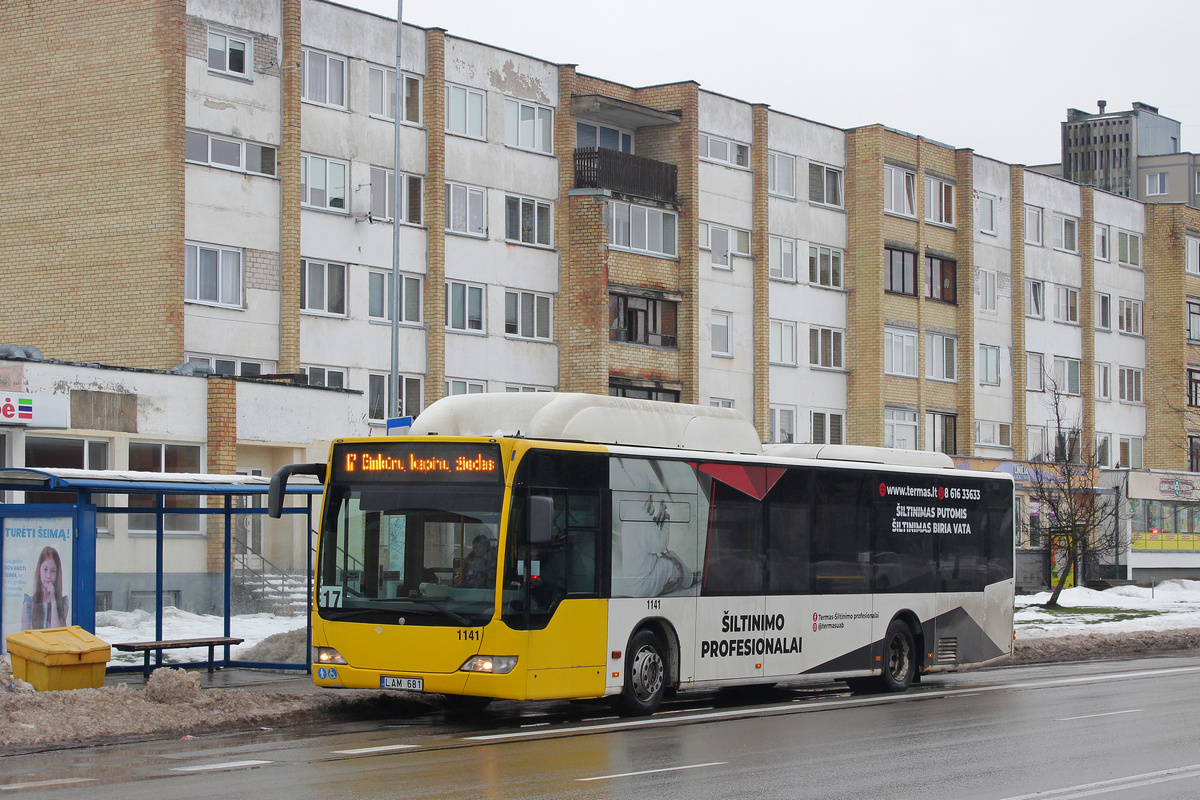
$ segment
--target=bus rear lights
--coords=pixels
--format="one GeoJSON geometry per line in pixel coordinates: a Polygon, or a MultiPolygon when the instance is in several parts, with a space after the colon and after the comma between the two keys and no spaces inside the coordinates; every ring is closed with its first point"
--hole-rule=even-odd
{"type": "Polygon", "coordinates": [[[515,668],[518,660],[517,656],[490,656],[478,655],[470,658],[461,666],[460,671],[500,674],[507,674],[515,668]]]}
{"type": "Polygon", "coordinates": [[[622,655],[622,651],[618,650],[614,650],[616,651],[612,651],[611,656],[613,660],[617,660],[621,659],[622,655]]]}
{"type": "Polygon", "coordinates": [[[316,654],[316,663],[324,665],[348,665],[348,661],[333,648],[329,647],[318,647],[316,654]]]}

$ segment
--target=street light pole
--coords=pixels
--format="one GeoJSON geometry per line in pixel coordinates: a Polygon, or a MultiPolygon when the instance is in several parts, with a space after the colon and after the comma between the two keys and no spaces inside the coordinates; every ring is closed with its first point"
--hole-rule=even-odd
{"type": "Polygon", "coordinates": [[[393,231],[392,277],[389,300],[391,313],[389,394],[387,406],[389,419],[398,417],[400,392],[399,377],[399,324],[400,266],[400,239],[401,233],[399,221],[402,210],[402,183],[400,179],[401,131],[400,119],[404,102],[402,68],[401,64],[403,23],[402,18],[403,0],[397,0],[396,43],[396,54],[394,84],[395,98],[394,121],[393,186],[392,198],[393,202],[393,231]]]}

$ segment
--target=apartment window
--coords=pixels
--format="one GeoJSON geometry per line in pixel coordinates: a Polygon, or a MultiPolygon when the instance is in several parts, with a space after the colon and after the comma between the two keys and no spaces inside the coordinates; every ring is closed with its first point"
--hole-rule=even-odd
{"type": "Polygon", "coordinates": [[[1107,225],[1096,224],[1094,228],[1094,257],[1099,260],[1110,261],[1109,240],[1109,229],[1107,225]]]}
{"type": "Polygon", "coordinates": [[[957,381],[957,376],[956,346],[957,340],[954,336],[936,333],[926,333],[926,377],[933,380],[950,381],[957,381]]]}
{"type": "Polygon", "coordinates": [[[784,406],[772,405],[769,410],[770,424],[770,438],[772,443],[791,443],[795,441],[795,423],[796,409],[792,406],[784,406]]]}
{"type": "Polygon", "coordinates": [[[996,235],[995,218],[995,198],[989,195],[980,194],[978,197],[978,206],[977,219],[980,232],[993,235],[996,235]]]}
{"type": "Polygon", "coordinates": [[[309,386],[332,388],[345,388],[345,370],[325,367],[311,366],[301,366],[301,372],[306,378],[309,386]]]}
{"type": "Polygon", "coordinates": [[[809,366],[836,369],[844,369],[843,342],[844,335],[842,331],[829,328],[811,327],[809,331],[809,366]]]}
{"type": "MultiPolygon", "coordinates": [[[[389,387],[391,383],[391,374],[368,373],[368,413],[369,421],[378,423],[386,421],[389,411],[388,407],[389,387]]],[[[418,416],[423,407],[423,379],[419,376],[400,374],[398,383],[400,390],[397,397],[397,416],[418,416]]]]}
{"type": "Polygon", "coordinates": [[[1187,339],[1193,341],[1200,341],[1200,301],[1190,300],[1186,302],[1187,324],[1187,339]]]}
{"type": "Polygon", "coordinates": [[[1159,172],[1146,174],[1146,195],[1153,196],[1165,195],[1169,193],[1168,172],[1159,172]]]}
{"type": "Polygon", "coordinates": [[[1045,315],[1044,300],[1044,282],[1039,280],[1030,280],[1026,279],[1026,316],[1034,318],[1044,319],[1045,315]]]}
{"type": "Polygon", "coordinates": [[[1044,359],[1044,353],[1026,352],[1026,389],[1032,391],[1044,391],[1045,366],[1044,359]]]}
{"type": "Polygon", "coordinates": [[[525,338],[547,340],[551,339],[551,296],[522,291],[508,290],[505,294],[505,334],[525,338]]]}
{"type": "Polygon", "coordinates": [[[1026,439],[1027,451],[1027,460],[1034,462],[1040,462],[1045,461],[1048,455],[1047,448],[1047,429],[1043,426],[1028,426],[1026,439]]]}
{"type": "Polygon", "coordinates": [[[302,205],[311,208],[344,211],[348,210],[346,189],[349,170],[349,162],[311,155],[301,154],[301,181],[302,205]]]}
{"type": "Polygon", "coordinates": [[[1131,469],[1143,469],[1143,437],[1121,436],[1119,440],[1119,461],[1117,467],[1131,469]]]}
{"type": "Polygon", "coordinates": [[[839,289],[843,287],[843,252],[839,249],[814,245],[809,247],[809,283],[819,286],[839,289]]]}
{"type": "Polygon", "coordinates": [[[938,178],[926,176],[925,180],[926,190],[926,220],[936,224],[951,226],[955,224],[954,202],[955,192],[954,184],[938,178]]]}
{"type": "Polygon", "coordinates": [[[346,94],[347,62],[345,58],[312,50],[302,50],[303,75],[302,98],[305,102],[346,110],[346,94]]]}
{"type": "Polygon", "coordinates": [[[796,278],[796,271],[795,254],[796,244],[794,240],[771,236],[769,240],[769,276],[773,279],[794,282],[796,278]]]}
{"type": "Polygon", "coordinates": [[[1080,395],[1080,360],[1071,358],[1056,358],[1054,360],[1054,387],[1058,392],[1068,395],[1080,395]]]}
{"type": "Polygon", "coordinates": [[[1081,463],[1082,453],[1082,438],[1080,429],[1061,429],[1055,432],[1054,455],[1055,462],[1076,464],[1081,463]]]}
{"type": "Polygon", "coordinates": [[[747,169],[749,165],[748,145],[701,133],[699,137],[699,159],[720,162],[747,169]]]}
{"type": "Polygon", "coordinates": [[[1142,335],[1142,302],[1130,299],[1120,298],[1119,305],[1118,327],[1120,332],[1129,334],[1142,335]]]}
{"type": "Polygon", "coordinates": [[[609,396],[677,403],[680,401],[680,392],[677,390],[626,384],[616,379],[610,379],[609,386],[609,396]]]}
{"type": "Polygon", "coordinates": [[[1138,403],[1143,402],[1142,387],[1143,370],[1139,369],[1126,367],[1118,367],[1118,398],[1121,402],[1138,403]]]}
{"type": "Polygon", "coordinates": [[[1188,369],[1188,406],[1200,408],[1200,370],[1192,369],[1188,369]]]}
{"type": "MultiPolygon", "coordinates": [[[[373,221],[393,221],[395,217],[395,173],[388,169],[372,166],[370,170],[371,180],[371,213],[373,221]]],[[[401,222],[417,225],[422,223],[422,178],[419,176],[400,174],[401,206],[404,211],[401,222]]]]}
{"type": "Polygon", "coordinates": [[[1068,286],[1057,286],[1056,290],[1055,321],[1074,324],[1078,322],[1078,290],[1068,286]]]}
{"type": "Polygon", "coordinates": [[[1107,433],[1097,433],[1096,437],[1095,454],[1095,462],[1098,467],[1107,468],[1111,466],[1111,435],[1107,433]]]}
{"type": "Polygon", "coordinates": [[[794,322],[777,320],[769,320],[769,359],[771,363],[787,365],[796,365],[795,346],[795,338],[796,334],[794,322]]]}
{"type": "Polygon", "coordinates": [[[505,196],[506,240],[513,242],[550,246],[551,242],[551,229],[552,209],[551,202],[521,197],[505,196]]]}
{"type": "Polygon", "coordinates": [[[241,308],[242,304],[242,250],[195,243],[185,243],[185,300],[241,308]]]}
{"type": "Polygon", "coordinates": [[[484,92],[460,86],[446,85],[446,131],[478,139],[484,139],[484,92]]]}
{"type": "MultiPolygon", "coordinates": [[[[202,473],[202,449],[200,445],[169,444],[138,441],[130,441],[128,447],[128,467],[130,471],[164,473],[202,473]]],[[[167,514],[164,518],[164,527],[169,532],[193,533],[201,530],[201,516],[189,514],[167,514]]],[[[131,514],[127,517],[130,531],[153,531],[156,527],[155,517],[151,514],[131,514]]],[[[199,498],[194,495],[168,495],[164,497],[166,508],[199,508],[199,498]]],[[[156,506],[156,498],[152,495],[128,495],[129,508],[156,506]]]]}
{"type": "Polygon", "coordinates": [[[1200,238],[1188,236],[1186,239],[1186,264],[1185,268],[1187,273],[1195,275],[1200,275],[1200,238]]]}
{"type": "Polygon", "coordinates": [[[1097,399],[1107,401],[1111,400],[1111,364],[1101,362],[1096,364],[1096,395],[1097,399]]]}
{"type": "Polygon", "coordinates": [[[820,164],[810,163],[809,168],[809,202],[838,207],[843,207],[843,174],[842,170],[820,164]]]}
{"type": "Polygon", "coordinates": [[[447,230],[474,236],[486,236],[485,194],[483,189],[455,183],[445,183],[447,214],[446,212],[447,230]]]}
{"type": "Polygon", "coordinates": [[[926,268],[925,297],[948,303],[956,303],[956,262],[951,260],[938,257],[926,256],[926,268]]]}
{"type": "Polygon", "coordinates": [[[451,330],[467,332],[484,332],[484,286],[454,281],[447,281],[446,286],[447,308],[446,327],[451,330]]]}
{"type": "Polygon", "coordinates": [[[1141,267],[1141,239],[1139,235],[1122,231],[1118,235],[1118,261],[1122,266],[1141,267]]]}
{"type": "Polygon", "coordinates": [[[1096,328],[1102,330],[1111,330],[1111,295],[1104,293],[1097,293],[1096,298],[1096,328]]]}
{"type": "Polygon", "coordinates": [[[885,408],[884,431],[884,446],[889,448],[913,450],[917,449],[917,412],[913,410],[894,408],[885,408]]]}
{"type": "Polygon", "coordinates": [[[999,346],[980,344],[978,350],[977,368],[979,382],[983,385],[1000,385],[1000,350],[999,346]]]}
{"type": "Polygon", "coordinates": [[[885,328],[885,355],[884,370],[885,374],[912,377],[917,377],[917,336],[915,331],[885,328]]]}
{"type": "Polygon", "coordinates": [[[186,131],[185,136],[185,161],[252,174],[272,176],[276,175],[276,148],[269,146],[214,136],[194,131],[186,131]]]}
{"type": "Polygon", "coordinates": [[[915,271],[915,264],[916,254],[910,251],[885,248],[885,291],[912,296],[916,296],[915,271]]]}
{"type": "Polygon", "coordinates": [[[1077,229],[1077,220],[1057,215],[1054,220],[1054,248],[1069,252],[1078,252],[1077,229]]]}
{"type": "Polygon", "coordinates": [[[1042,229],[1042,209],[1030,206],[1025,206],[1025,243],[1038,246],[1042,245],[1043,238],[1042,229]]]}
{"type": "Polygon", "coordinates": [[[1200,437],[1192,436],[1188,436],[1188,472],[1200,472],[1200,437]]]}
{"type": "Polygon", "coordinates": [[[734,402],[732,399],[726,398],[711,397],[709,401],[709,407],[726,408],[730,409],[734,408],[734,402]]]}
{"type": "Polygon", "coordinates": [[[730,255],[743,256],[750,256],[750,235],[748,231],[724,227],[701,222],[699,226],[699,246],[710,251],[712,266],[731,267],[730,255]]]}
{"type": "Polygon", "coordinates": [[[343,264],[301,259],[301,293],[300,308],[311,313],[345,316],[346,312],[346,286],[347,266],[343,264]]]}
{"type": "Polygon", "coordinates": [[[207,58],[208,72],[238,78],[250,78],[252,74],[253,57],[252,52],[252,38],[237,36],[209,29],[208,33],[207,58]]]}
{"type": "Polygon", "coordinates": [[[711,315],[711,351],[713,356],[732,356],[731,333],[731,313],[714,310],[711,315]]]}
{"type": "MultiPolygon", "coordinates": [[[[189,364],[202,366],[208,369],[212,374],[230,377],[234,376],[253,377],[264,374],[264,362],[244,360],[228,357],[212,356],[187,353],[186,357],[189,364]]],[[[274,365],[269,365],[268,372],[274,369],[274,365]]]]}
{"type": "MultiPolygon", "coordinates": [[[[368,304],[369,318],[373,320],[390,321],[392,298],[393,294],[391,290],[393,277],[391,272],[373,270],[368,273],[368,304]]],[[[400,279],[400,296],[395,300],[400,312],[399,322],[407,324],[419,324],[421,320],[422,300],[420,276],[401,274],[400,279]]]]}
{"type": "Polygon", "coordinates": [[[505,99],[505,141],[508,146],[546,153],[553,153],[553,110],[548,107],[525,102],[510,98],[505,99]]]}
{"type": "Polygon", "coordinates": [[[610,205],[609,245],[615,247],[655,255],[675,257],[677,253],[677,216],[671,211],[614,201],[610,205]]]}
{"type": "Polygon", "coordinates": [[[916,176],[915,172],[891,165],[884,165],[884,207],[886,211],[910,217],[915,217],[916,198],[915,194],[916,176]]]}
{"type": "Polygon", "coordinates": [[[770,152],[768,156],[768,185],[769,193],[791,199],[795,199],[795,157],[780,153],[770,152]]]}
{"type": "Polygon", "coordinates": [[[956,415],[947,413],[933,412],[926,412],[925,417],[926,451],[940,452],[952,456],[957,454],[956,437],[956,415]]]}
{"type": "MultiPolygon", "coordinates": [[[[371,115],[390,120],[396,120],[397,109],[395,85],[396,70],[372,66],[368,68],[369,98],[368,110],[371,115]]],[[[401,110],[401,121],[414,124],[420,124],[421,79],[415,76],[402,74],[404,101],[401,110]]]]}
{"type": "Polygon", "coordinates": [[[676,348],[677,320],[677,301],[610,293],[609,298],[610,322],[610,341],[642,344],[672,348],[676,348]]]}
{"type": "Polygon", "coordinates": [[[833,444],[837,445],[844,444],[844,435],[845,419],[842,413],[826,411],[812,411],[811,418],[812,444],[833,444]]]}
{"type": "Polygon", "coordinates": [[[1002,422],[985,420],[976,420],[976,444],[983,446],[1011,448],[1011,424],[1002,422]]]}
{"type": "Polygon", "coordinates": [[[979,285],[980,299],[979,310],[985,312],[997,312],[997,285],[998,275],[996,271],[990,270],[979,270],[979,285]]]}
{"type": "Polygon", "coordinates": [[[632,132],[598,124],[581,121],[577,123],[576,148],[603,148],[633,154],[634,136],[632,132]]]}
{"type": "MultiPolygon", "coordinates": [[[[108,440],[96,440],[50,437],[25,436],[25,466],[31,468],[56,468],[98,470],[110,469],[109,456],[110,444],[108,440]]],[[[25,502],[32,504],[54,504],[67,502],[66,495],[59,493],[26,492],[25,502]]],[[[96,520],[98,532],[109,534],[109,514],[97,513],[96,520]]],[[[109,505],[108,495],[94,494],[91,501],[99,506],[109,505]]],[[[0,434],[0,467],[5,466],[4,436],[0,434]]]]}
{"type": "Polygon", "coordinates": [[[510,384],[505,384],[505,393],[525,393],[548,392],[553,391],[553,388],[547,387],[530,385],[510,384]]]}

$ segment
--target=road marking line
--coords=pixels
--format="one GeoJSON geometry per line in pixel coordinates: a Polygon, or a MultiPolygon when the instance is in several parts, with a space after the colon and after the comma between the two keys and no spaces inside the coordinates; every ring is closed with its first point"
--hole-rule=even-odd
{"type": "Polygon", "coordinates": [[[597,776],[575,779],[579,782],[585,782],[621,778],[685,770],[726,764],[729,762],[709,762],[707,763],[672,767],[650,770],[617,774],[601,776],[597,776]]]}
{"type": "Polygon", "coordinates": [[[194,772],[231,769],[276,763],[275,762],[263,760],[244,760],[246,761],[227,762],[215,764],[201,765],[172,768],[172,771],[194,772]]]}
{"type": "Polygon", "coordinates": [[[1102,713],[1057,719],[1054,721],[1071,721],[1101,717],[1111,716],[1132,713],[1137,713],[1142,711],[1142,709],[1133,709],[1128,710],[1102,713]]]}
{"type": "Polygon", "coordinates": [[[48,780],[0,785],[0,791],[8,791],[64,785],[75,784],[90,782],[95,782],[96,779],[80,778],[72,778],[68,779],[54,779],[48,780]]]}
{"type": "Polygon", "coordinates": [[[393,745],[386,745],[334,751],[331,751],[336,754],[357,755],[361,754],[376,753],[419,748],[419,745],[405,744],[395,744],[393,745]]]}
{"type": "Polygon", "coordinates": [[[1072,800],[1117,791],[1200,776],[1200,764],[1182,767],[1067,787],[1006,798],[1003,800],[1072,800]]]}

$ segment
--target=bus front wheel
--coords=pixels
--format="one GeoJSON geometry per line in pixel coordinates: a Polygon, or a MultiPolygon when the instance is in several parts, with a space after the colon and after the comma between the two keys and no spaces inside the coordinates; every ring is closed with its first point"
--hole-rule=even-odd
{"type": "Polygon", "coordinates": [[[620,699],[621,711],[631,715],[643,715],[653,713],[661,704],[666,688],[666,652],[660,638],[652,631],[643,629],[634,634],[629,642],[626,654],[624,688],[620,699]]]}
{"type": "Polygon", "coordinates": [[[884,662],[879,686],[885,692],[901,692],[907,690],[913,681],[916,669],[916,659],[915,642],[912,632],[906,623],[898,619],[890,623],[884,642],[884,662]]]}

